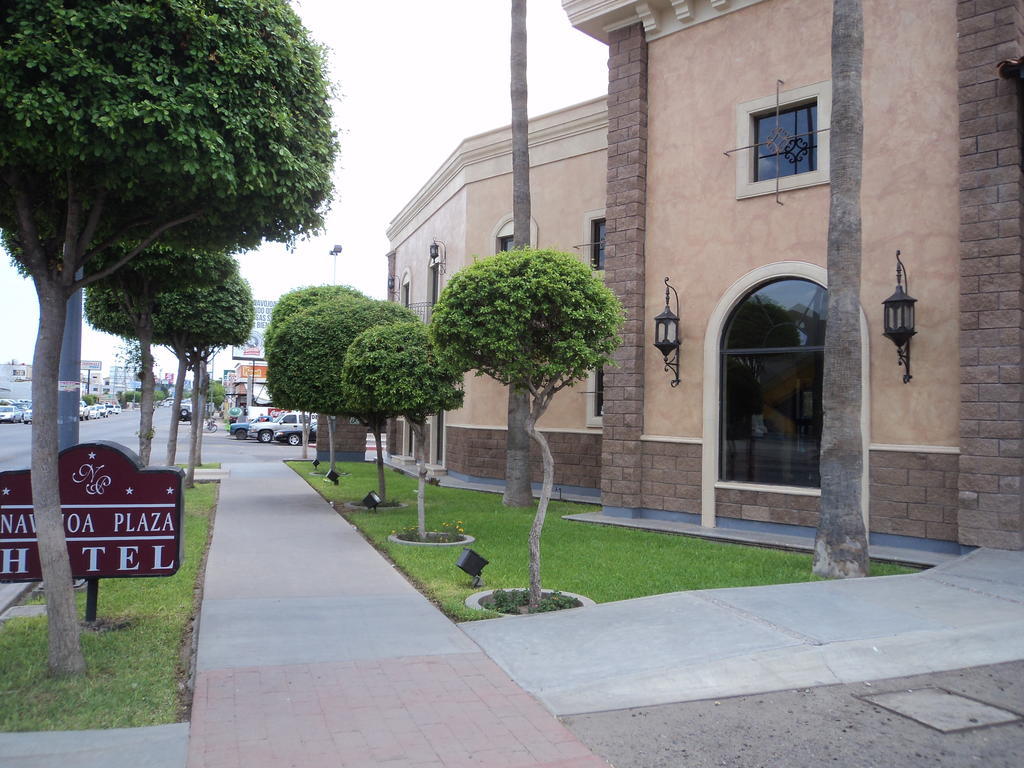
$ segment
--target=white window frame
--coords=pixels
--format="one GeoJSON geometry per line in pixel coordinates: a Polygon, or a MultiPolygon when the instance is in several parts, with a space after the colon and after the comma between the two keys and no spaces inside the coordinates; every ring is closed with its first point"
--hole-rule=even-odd
{"type": "MultiPolygon", "coordinates": [[[[775,193],[777,188],[780,192],[830,183],[829,144],[830,131],[820,129],[829,129],[831,122],[832,88],[831,81],[825,81],[781,92],[778,97],[779,110],[784,110],[810,103],[817,103],[817,170],[754,182],[757,154],[754,148],[736,153],[736,199],[742,199],[775,193]]],[[[736,105],[736,147],[747,147],[754,144],[756,135],[755,124],[756,118],[772,113],[776,107],[776,96],[773,94],[736,105]]]]}
{"type": "MultiPolygon", "coordinates": [[[[498,237],[514,235],[514,217],[512,213],[508,213],[500,219],[492,232],[490,249],[493,254],[498,253],[498,237]]],[[[538,248],[538,227],[536,222],[531,216],[531,237],[530,242],[533,248],[538,248]]]]}
{"type": "MultiPolygon", "coordinates": [[[[581,249],[584,261],[589,267],[592,263],[592,237],[593,221],[601,219],[606,219],[606,210],[604,208],[596,210],[588,211],[584,213],[582,228],[582,238],[581,242],[586,245],[581,249]]],[[[592,273],[603,278],[605,270],[598,270],[594,269],[592,273]]],[[[605,251],[607,260],[607,237],[606,235],[605,251]]]]}

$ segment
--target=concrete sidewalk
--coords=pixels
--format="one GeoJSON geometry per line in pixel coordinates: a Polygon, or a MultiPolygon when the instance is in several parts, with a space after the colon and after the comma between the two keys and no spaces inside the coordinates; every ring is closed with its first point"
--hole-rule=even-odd
{"type": "Polygon", "coordinates": [[[675,593],[511,620],[497,619],[460,625],[501,667],[556,714],[567,715],[920,674],[1024,659],[1024,552],[978,550],[969,555],[919,574],[864,579],[675,593]]]}
{"type": "Polygon", "coordinates": [[[208,562],[199,633],[197,672],[188,755],[189,768],[332,767],[366,766],[460,768],[498,766],[542,766],[548,768],[598,768],[604,765],[543,707],[511,681],[471,640],[426,600],[287,466],[232,464],[230,478],[222,484],[213,545],[208,562]]]}

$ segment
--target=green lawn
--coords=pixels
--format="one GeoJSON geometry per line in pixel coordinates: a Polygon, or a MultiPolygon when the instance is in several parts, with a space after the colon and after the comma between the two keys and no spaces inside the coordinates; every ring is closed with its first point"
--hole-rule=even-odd
{"type": "MultiPolygon", "coordinates": [[[[97,619],[128,623],[127,628],[108,631],[82,631],[82,643],[88,667],[85,677],[57,680],[47,675],[46,618],[14,618],[0,627],[0,731],[19,731],[129,727],[180,722],[187,703],[182,694],[191,651],[182,648],[194,612],[197,572],[207,545],[210,515],[216,504],[218,485],[202,484],[185,491],[186,519],[185,527],[186,555],[180,570],[172,578],[106,579],[99,583],[97,619]]],[[[78,595],[80,615],[84,615],[84,592],[78,595]]]]}
{"type": "MultiPolygon", "coordinates": [[[[554,501],[550,504],[542,538],[542,587],[579,593],[601,603],[675,591],[811,581],[811,555],[710,541],[691,537],[566,521],[561,515],[594,510],[593,506],[554,501]]],[[[403,508],[380,508],[377,512],[342,510],[347,518],[454,620],[467,620],[492,617],[498,614],[467,609],[462,602],[474,591],[470,577],[454,566],[460,547],[412,547],[388,542],[389,534],[416,524],[415,479],[389,470],[386,474],[388,497],[408,504],[403,508]]],[[[427,530],[440,530],[443,523],[458,524],[478,541],[470,546],[490,562],[483,573],[487,588],[514,588],[528,586],[528,532],[534,516],[533,509],[502,507],[500,495],[427,485],[426,494],[427,530]]],[[[347,463],[338,467],[347,474],[337,487],[310,473],[309,462],[291,462],[291,466],[330,501],[357,503],[376,485],[376,469],[372,463],[347,463]]],[[[872,575],[904,574],[914,570],[889,564],[872,563],[872,575]]]]}

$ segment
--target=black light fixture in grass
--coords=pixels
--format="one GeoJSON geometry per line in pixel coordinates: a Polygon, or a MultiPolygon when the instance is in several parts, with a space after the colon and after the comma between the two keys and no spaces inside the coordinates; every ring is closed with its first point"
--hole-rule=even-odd
{"type": "Polygon", "coordinates": [[[676,311],[679,307],[679,301],[678,294],[675,288],[669,284],[669,277],[664,278],[665,286],[665,309],[655,317],[655,345],[663,355],[665,366],[664,370],[674,372],[675,377],[671,384],[672,388],[678,386],[680,382],[679,369],[679,351],[680,347],[679,332],[679,317],[677,312],[673,312],[670,306],[670,289],[675,295],[676,311]]]}
{"type": "Polygon", "coordinates": [[[335,485],[339,484],[338,480],[340,476],[336,471],[332,469],[325,475],[326,479],[331,481],[335,485]]]}
{"type": "Polygon", "coordinates": [[[371,490],[362,500],[362,504],[373,511],[376,511],[378,506],[382,500],[380,496],[375,492],[371,490]]]}
{"type": "Polygon", "coordinates": [[[483,568],[490,562],[470,548],[464,548],[455,565],[468,574],[473,577],[472,587],[478,587],[484,585],[481,573],[483,568]]]}
{"type": "Polygon", "coordinates": [[[915,325],[915,304],[917,300],[908,295],[902,284],[904,279],[909,290],[909,277],[900,258],[901,253],[898,249],[896,253],[897,269],[897,285],[894,294],[883,301],[884,311],[884,336],[890,339],[897,346],[898,364],[904,367],[903,383],[908,383],[912,378],[910,371],[910,340],[916,334],[915,325]]]}

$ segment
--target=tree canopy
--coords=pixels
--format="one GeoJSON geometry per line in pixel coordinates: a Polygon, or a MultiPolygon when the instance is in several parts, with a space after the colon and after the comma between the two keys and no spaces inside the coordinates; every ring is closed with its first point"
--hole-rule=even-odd
{"type": "Polygon", "coordinates": [[[573,255],[549,250],[517,249],[482,259],[453,275],[432,312],[431,333],[442,362],[464,371],[475,369],[478,375],[486,374],[506,385],[535,394],[548,390],[552,393],[586,377],[595,369],[609,362],[619,340],[617,335],[623,316],[621,305],[609,289],[573,255]]]}
{"type": "Polygon", "coordinates": [[[430,329],[440,363],[459,371],[475,370],[529,395],[529,412],[526,419],[527,431],[540,448],[544,474],[541,493],[529,539],[530,607],[535,609],[541,600],[540,537],[553,484],[554,460],[545,438],[536,425],[558,391],[588,376],[591,371],[608,363],[620,340],[618,334],[624,314],[618,299],[590,269],[569,253],[524,248],[501,253],[474,263],[454,275],[435,306],[430,329]]]}
{"type": "Polygon", "coordinates": [[[335,298],[318,302],[287,315],[279,324],[272,316],[273,333],[268,326],[266,355],[268,364],[267,385],[276,404],[291,409],[335,415],[360,415],[348,401],[342,382],[342,371],[347,349],[361,332],[375,325],[415,320],[415,315],[406,308],[390,302],[340,295],[335,298]]]}
{"type": "Polygon", "coordinates": [[[267,347],[272,343],[273,335],[287,317],[321,302],[349,298],[353,298],[369,300],[367,296],[353,287],[342,285],[321,285],[295,289],[281,296],[274,305],[271,314],[271,318],[264,334],[264,342],[267,347]]]}
{"type": "Polygon", "coordinates": [[[167,235],[202,245],[253,247],[263,239],[288,240],[322,225],[322,206],[329,200],[336,141],[331,129],[330,90],[324,74],[324,55],[285,0],[175,0],[171,2],[84,0],[71,4],[58,0],[22,0],[5,6],[0,28],[0,171],[10,194],[0,199],[0,225],[27,259],[59,260],[65,240],[70,240],[76,267],[117,240],[141,241],[168,222],[188,222],[167,235]],[[65,225],[76,221],[76,232],[65,225]]]}

